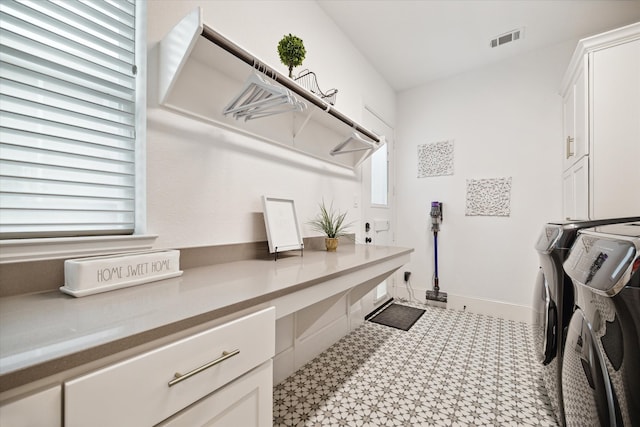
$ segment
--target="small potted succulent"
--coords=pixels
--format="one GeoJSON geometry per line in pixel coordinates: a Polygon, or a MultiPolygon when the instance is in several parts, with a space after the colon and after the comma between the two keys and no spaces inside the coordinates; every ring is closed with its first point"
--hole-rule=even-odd
{"type": "Polygon", "coordinates": [[[288,34],[283,37],[278,44],[277,49],[281,62],[289,68],[289,77],[293,79],[293,67],[300,66],[305,58],[306,52],[302,39],[292,34],[288,34]]]}
{"type": "Polygon", "coordinates": [[[347,235],[348,228],[353,224],[351,223],[345,223],[347,212],[334,211],[332,202],[329,208],[327,208],[323,199],[320,205],[320,211],[316,218],[310,221],[309,224],[314,230],[322,232],[326,235],[325,240],[326,250],[330,252],[335,252],[337,249],[339,237],[347,235]]]}

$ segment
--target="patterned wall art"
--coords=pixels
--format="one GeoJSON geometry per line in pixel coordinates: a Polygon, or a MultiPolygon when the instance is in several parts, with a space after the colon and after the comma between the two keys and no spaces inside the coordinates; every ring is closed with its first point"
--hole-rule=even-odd
{"type": "Polygon", "coordinates": [[[466,216],[510,216],[510,196],[512,184],[512,177],[506,178],[476,179],[467,179],[466,208],[466,216]]]}
{"type": "Polygon", "coordinates": [[[418,145],[418,178],[430,177],[435,176],[453,175],[454,145],[453,140],[418,145]]]}

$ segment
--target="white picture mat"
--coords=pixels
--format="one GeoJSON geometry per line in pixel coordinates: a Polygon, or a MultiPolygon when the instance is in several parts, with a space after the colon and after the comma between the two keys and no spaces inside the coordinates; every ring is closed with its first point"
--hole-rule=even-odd
{"type": "Polygon", "coordinates": [[[264,217],[270,253],[301,249],[303,245],[294,204],[294,200],[263,196],[264,217]]]}

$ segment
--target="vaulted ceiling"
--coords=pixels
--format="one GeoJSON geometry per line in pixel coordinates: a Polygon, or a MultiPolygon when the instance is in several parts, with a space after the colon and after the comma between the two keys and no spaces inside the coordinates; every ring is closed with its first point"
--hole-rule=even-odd
{"type": "Polygon", "coordinates": [[[336,23],[393,88],[400,91],[451,75],[467,71],[523,53],[570,40],[574,40],[640,21],[640,0],[459,0],[317,0],[319,5],[336,23]],[[490,39],[516,29],[523,29],[522,39],[494,48],[490,47],[490,39]]]}

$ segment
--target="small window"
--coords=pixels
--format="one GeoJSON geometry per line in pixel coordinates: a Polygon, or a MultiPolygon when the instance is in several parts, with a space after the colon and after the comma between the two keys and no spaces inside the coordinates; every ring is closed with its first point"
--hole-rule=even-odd
{"type": "Polygon", "coordinates": [[[0,4],[0,239],[93,235],[132,234],[135,226],[136,163],[136,102],[138,95],[136,77],[136,6],[133,0],[68,0],[59,2],[2,0],[0,4]]]}
{"type": "Polygon", "coordinates": [[[371,205],[388,206],[388,165],[387,144],[385,144],[372,154],[371,167],[371,205]]]}

